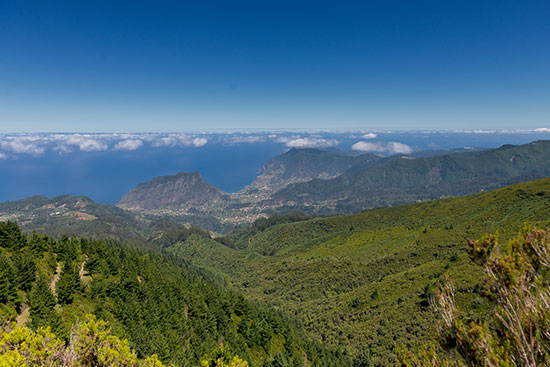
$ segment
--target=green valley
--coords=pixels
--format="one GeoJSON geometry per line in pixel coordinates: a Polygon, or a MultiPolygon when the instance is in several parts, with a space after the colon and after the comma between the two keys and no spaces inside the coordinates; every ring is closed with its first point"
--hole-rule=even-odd
{"type": "Polygon", "coordinates": [[[487,307],[480,295],[484,288],[481,272],[468,258],[465,250],[467,238],[481,238],[484,234],[499,231],[502,240],[511,237],[523,228],[525,222],[544,227],[550,225],[550,179],[542,179],[465,197],[444,199],[389,208],[369,210],[357,215],[314,219],[271,226],[250,236],[241,230],[229,235],[227,244],[199,236],[193,236],[168,248],[170,252],[216,274],[252,299],[273,306],[301,320],[309,331],[316,335],[319,341],[356,356],[363,354],[369,355],[374,366],[394,363],[393,350],[396,343],[415,348],[431,338],[436,317],[430,309],[429,300],[443,275],[448,274],[456,281],[459,303],[469,310],[471,319],[483,318],[487,307]]]}

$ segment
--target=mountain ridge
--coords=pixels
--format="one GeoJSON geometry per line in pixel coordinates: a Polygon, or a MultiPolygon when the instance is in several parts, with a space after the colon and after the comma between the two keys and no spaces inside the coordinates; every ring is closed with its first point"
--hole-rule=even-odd
{"type": "Polygon", "coordinates": [[[418,200],[428,200],[440,197],[465,195],[531,179],[542,178],[550,175],[550,141],[540,140],[531,143],[517,146],[513,145],[504,145],[500,148],[430,157],[413,157],[406,155],[398,155],[385,158],[363,168],[349,170],[337,177],[329,180],[315,179],[307,182],[290,185],[274,194],[272,199],[276,202],[293,202],[297,208],[310,207],[322,201],[325,207],[314,211],[321,213],[345,213],[380,206],[401,204],[418,200]]]}

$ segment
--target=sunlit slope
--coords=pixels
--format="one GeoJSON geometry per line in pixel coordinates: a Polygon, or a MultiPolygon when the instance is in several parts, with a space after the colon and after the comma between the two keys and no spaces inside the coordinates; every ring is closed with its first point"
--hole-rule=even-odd
{"type": "Polygon", "coordinates": [[[292,202],[298,207],[320,213],[343,213],[356,212],[365,208],[381,207],[437,198],[472,194],[480,191],[493,189],[507,185],[550,176],[550,141],[541,140],[522,145],[505,145],[499,148],[460,154],[451,154],[432,157],[393,156],[363,168],[353,168],[341,175],[330,180],[314,180],[289,186],[272,195],[274,199],[284,202],[292,202]]]}
{"type": "Polygon", "coordinates": [[[427,339],[432,331],[434,317],[427,306],[429,295],[442,275],[447,271],[455,279],[461,303],[474,315],[483,314],[484,303],[478,293],[482,287],[481,272],[470,262],[464,251],[467,237],[477,238],[498,230],[503,239],[516,233],[526,222],[544,227],[550,224],[550,179],[541,179],[466,197],[445,199],[367,211],[356,215],[318,219],[270,227],[248,238],[241,236],[232,249],[215,241],[194,237],[171,247],[171,251],[215,272],[254,299],[273,305],[302,319],[306,327],[325,342],[348,349],[355,354],[364,348],[380,363],[391,363],[393,345],[401,343],[418,345],[427,339]]]}

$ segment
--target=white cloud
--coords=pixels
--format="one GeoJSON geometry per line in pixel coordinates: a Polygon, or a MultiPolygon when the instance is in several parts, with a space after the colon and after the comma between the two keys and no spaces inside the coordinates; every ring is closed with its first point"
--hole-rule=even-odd
{"type": "Polygon", "coordinates": [[[373,133],[368,133],[364,135],[361,137],[364,139],[373,139],[377,137],[377,134],[373,133]]]}
{"type": "Polygon", "coordinates": [[[107,150],[108,148],[107,144],[104,143],[100,141],[92,139],[88,140],[86,140],[79,143],[78,146],[81,151],[89,152],[96,151],[100,151],[107,150]]]}
{"type": "Polygon", "coordinates": [[[254,143],[265,142],[266,138],[263,136],[259,136],[255,135],[257,136],[232,136],[224,138],[221,140],[226,144],[233,145],[233,144],[254,143]]]}
{"type": "Polygon", "coordinates": [[[147,136],[147,140],[152,142],[152,147],[165,147],[188,146],[201,147],[208,143],[208,138],[201,136],[190,135],[182,134],[169,134],[165,135],[157,134],[155,135],[147,136]]]}
{"type": "Polygon", "coordinates": [[[374,152],[386,153],[395,154],[409,154],[412,152],[412,148],[409,145],[398,142],[358,142],[353,144],[351,148],[353,150],[369,152],[371,151],[374,152]]]}
{"type": "Polygon", "coordinates": [[[70,153],[74,151],[72,147],[66,145],[60,144],[62,145],[58,145],[52,148],[52,150],[62,154],[70,153]]]}
{"type": "Polygon", "coordinates": [[[543,128],[536,128],[535,131],[538,132],[550,132],[550,128],[546,127],[541,127],[543,128]]]}
{"type": "Polygon", "coordinates": [[[208,143],[208,139],[204,137],[197,137],[192,140],[192,145],[196,147],[201,147],[208,143]]]}
{"type": "Polygon", "coordinates": [[[159,137],[156,139],[150,139],[154,141],[152,141],[152,146],[155,147],[171,146],[175,146],[176,144],[176,139],[175,139],[172,137],[159,137]]]}
{"type": "Polygon", "coordinates": [[[275,140],[277,142],[284,143],[287,147],[292,148],[314,148],[335,146],[340,143],[334,139],[327,139],[316,137],[281,137],[275,140]]]}
{"type": "Polygon", "coordinates": [[[2,153],[0,153],[0,159],[7,159],[8,157],[6,154],[2,153]]]}
{"type": "Polygon", "coordinates": [[[41,155],[45,152],[45,148],[37,143],[36,144],[36,140],[30,137],[23,136],[19,137],[8,137],[3,139],[5,140],[0,141],[0,148],[5,151],[9,151],[16,154],[27,154],[35,156],[41,155]]]}
{"type": "Polygon", "coordinates": [[[72,145],[77,146],[82,151],[88,152],[97,151],[108,150],[108,145],[105,140],[111,140],[116,136],[112,134],[107,135],[107,134],[96,135],[88,134],[72,134],[70,135],[57,135],[53,137],[68,145],[72,145]]]}
{"type": "Polygon", "coordinates": [[[461,133],[472,134],[495,134],[507,132],[511,132],[512,131],[500,130],[456,130],[452,130],[451,132],[461,133]]]}
{"type": "Polygon", "coordinates": [[[143,145],[142,141],[138,139],[128,139],[126,140],[120,141],[114,145],[113,150],[124,150],[133,151],[139,148],[143,145]]]}

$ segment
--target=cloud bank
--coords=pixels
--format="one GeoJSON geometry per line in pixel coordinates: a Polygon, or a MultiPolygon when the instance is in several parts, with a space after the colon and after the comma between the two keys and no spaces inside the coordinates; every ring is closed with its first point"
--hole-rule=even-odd
{"type": "Polygon", "coordinates": [[[210,141],[208,137],[200,134],[164,134],[160,133],[152,134],[130,134],[122,133],[102,134],[69,133],[65,134],[12,134],[0,135],[0,153],[4,159],[11,155],[15,155],[24,154],[34,156],[39,156],[45,154],[48,150],[60,154],[69,154],[77,151],[86,152],[96,152],[112,150],[115,151],[133,151],[143,147],[146,143],[153,147],[201,147],[205,145],[210,141]]]}

